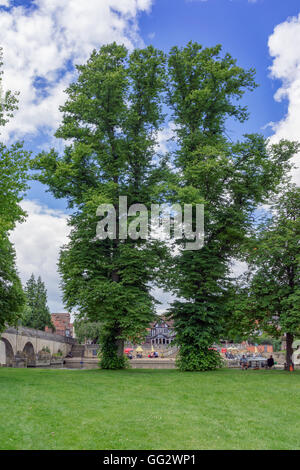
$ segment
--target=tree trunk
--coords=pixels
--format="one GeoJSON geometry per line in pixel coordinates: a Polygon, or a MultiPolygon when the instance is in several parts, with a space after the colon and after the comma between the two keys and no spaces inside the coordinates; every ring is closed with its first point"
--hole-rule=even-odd
{"type": "Polygon", "coordinates": [[[124,354],[124,340],[122,339],[116,339],[117,350],[117,354],[119,358],[122,358],[124,354]]]}
{"type": "Polygon", "coordinates": [[[286,362],[287,370],[290,370],[290,366],[294,365],[293,364],[292,362],[293,350],[292,346],[294,338],[292,333],[286,333],[286,362]]]}
{"type": "MultiPolygon", "coordinates": [[[[124,340],[119,338],[118,336],[122,334],[122,332],[118,326],[117,326],[115,330],[115,335],[114,333],[115,340],[115,344],[117,348],[117,357],[122,358],[124,354],[124,340]]],[[[114,253],[117,253],[119,245],[119,208],[118,204],[115,205],[116,215],[116,234],[117,238],[113,241],[114,249],[114,253]]],[[[120,275],[118,271],[114,270],[113,272],[112,270],[111,278],[113,282],[119,283],[120,281],[120,275]]],[[[114,182],[118,185],[118,178],[116,178],[114,182]]]]}
{"type": "Polygon", "coordinates": [[[119,283],[120,281],[120,277],[117,271],[113,271],[112,274],[111,278],[113,282],[115,282],[119,283]]]}
{"type": "MultiPolygon", "coordinates": [[[[124,340],[117,337],[122,333],[120,329],[117,327],[116,326],[114,335],[115,339],[115,343],[117,348],[117,355],[119,358],[123,357],[124,353],[124,340]]],[[[118,272],[114,271],[112,273],[112,281],[115,282],[120,282],[120,277],[118,272]]]]}

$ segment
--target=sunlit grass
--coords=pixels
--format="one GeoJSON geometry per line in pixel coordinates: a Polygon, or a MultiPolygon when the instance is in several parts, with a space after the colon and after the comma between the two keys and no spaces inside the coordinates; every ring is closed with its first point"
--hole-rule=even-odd
{"type": "Polygon", "coordinates": [[[300,449],[300,372],[223,370],[204,373],[182,373],[170,370],[84,371],[26,369],[4,369],[0,370],[0,449],[215,449],[300,449]]]}

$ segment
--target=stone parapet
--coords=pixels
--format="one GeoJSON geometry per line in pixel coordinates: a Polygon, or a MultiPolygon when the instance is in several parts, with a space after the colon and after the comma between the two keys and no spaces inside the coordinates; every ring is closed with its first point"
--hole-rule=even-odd
{"type": "MultiPolygon", "coordinates": [[[[134,369],[175,369],[176,367],[174,359],[160,359],[158,358],[154,359],[150,359],[147,358],[143,359],[136,359],[130,360],[130,367],[134,369]]],[[[99,369],[99,358],[90,358],[84,357],[82,358],[65,358],[64,363],[64,368],[79,369],[99,369]]]]}
{"type": "Polygon", "coordinates": [[[18,335],[48,340],[58,342],[70,344],[76,344],[77,340],[76,339],[60,335],[53,333],[42,331],[24,327],[20,327],[16,328],[12,327],[8,327],[5,331],[5,333],[18,335]]]}

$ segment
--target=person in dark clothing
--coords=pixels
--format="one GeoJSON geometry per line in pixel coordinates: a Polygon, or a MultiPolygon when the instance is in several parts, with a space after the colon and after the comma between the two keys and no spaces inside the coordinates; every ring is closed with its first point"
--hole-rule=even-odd
{"type": "Polygon", "coordinates": [[[268,368],[272,368],[274,365],[274,360],[271,354],[270,358],[268,358],[267,362],[267,366],[268,368]]]}
{"type": "Polygon", "coordinates": [[[240,361],[240,364],[243,370],[247,370],[248,368],[248,362],[246,357],[244,356],[246,355],[243,355],[240,361]]]}

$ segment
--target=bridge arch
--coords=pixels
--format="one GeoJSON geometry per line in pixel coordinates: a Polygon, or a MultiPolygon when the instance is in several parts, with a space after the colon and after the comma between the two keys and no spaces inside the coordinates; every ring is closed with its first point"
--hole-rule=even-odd
{"type": "Polygon", "coordinates": [[[28,341],[25,345],[23,349],[23,353],[26,355],[27,361],[27,365],[35,365],[36,360],[34,348],[32,343],[28,341]]]}
{"type": "Polygon", "coordinates": [[[11,344],[7,339],[2,337],[0,340],[0,363],[7,366],[11,367],[13,366],[14,358],[14,353],[13,348],[11,344]]]}

